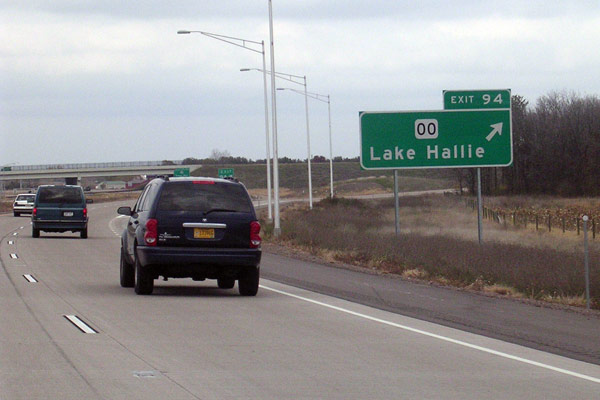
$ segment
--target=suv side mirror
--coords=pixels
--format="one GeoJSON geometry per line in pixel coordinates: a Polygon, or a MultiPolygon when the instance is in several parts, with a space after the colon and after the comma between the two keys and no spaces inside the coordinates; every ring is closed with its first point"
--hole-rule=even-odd
{"type": "Polygon", "coordinates": [[[129,206],[125,207],[119,207],[117,211],[118,214],[123,215],[130,216],[132,215],[132,211],[131,207],[127,207],[129,206]]]}

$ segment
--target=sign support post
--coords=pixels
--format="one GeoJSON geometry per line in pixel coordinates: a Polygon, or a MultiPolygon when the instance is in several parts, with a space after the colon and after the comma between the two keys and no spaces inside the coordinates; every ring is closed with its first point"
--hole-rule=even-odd
{"type": "Polygon", "coordinates": [[[395,232],[396,236],[399,235],[399,207],[398,186],[398,170],[394,168],[394,188],[395,210],[395,232]]]}
{"type": "Polygon", "coordinates": [[[477,189],[478,219],[478,239],[480,246],[482,243],[482,206],[481,183],[481,168],[477,168],[477,189]]]}

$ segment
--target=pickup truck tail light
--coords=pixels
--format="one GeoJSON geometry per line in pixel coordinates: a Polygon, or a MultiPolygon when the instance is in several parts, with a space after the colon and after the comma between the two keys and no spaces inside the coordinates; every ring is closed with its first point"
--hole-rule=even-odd
{"type": "Polygon", "coordinates": [[[155,219],[149,219],[146,223],[145,228],[146,226],[146,230],[144,236],[144,240],[146,245],[151,246],[156,246],[157,244],[158,233],[157,228],[157,220],[155,219]]]}
{"type": "Polygon", "coordinates": [[[261,227],[258,221],[252,221],[250,224],[250,248],[256,248],[260,247],[262,238],[259,235],[261,227]]]}

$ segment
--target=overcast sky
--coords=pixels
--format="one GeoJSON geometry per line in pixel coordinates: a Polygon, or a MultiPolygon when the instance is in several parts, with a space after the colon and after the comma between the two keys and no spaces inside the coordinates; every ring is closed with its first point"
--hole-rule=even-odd
{"type": "MultiPolygon", "coordinates": [[[[265,137],[262,75],[256,71],[240,72],[240,68],[262,68],[261,55],[197,34],[177,36],[178,29],[199,30],[269,43],[268,0],[191,1],[55,0],[0,0],[0,165],[158,160],[208,157],[214,148],[251,159],[265,158],[265,137]]],[[[536,99],[552,91],[573,91],[582,95],[600,93],[600,2],[579,0],[430,1],[376,0],[273,0],[276,71],[307,76],[309,91],[330,95],[334,156],[354,157],[359,155],[358,111],[423,110],[441,109],[443,89],[511,89],[534,104],[536,99]]],[[[280,157],[307,158],[304,97],[289,91],[278,91],[277,100],[280,157]]],[[[308,99],[312,155],[329,155],[327,104],[308,99]]],[[[279,87],[303,88],[280,80],[279,87]]]]}

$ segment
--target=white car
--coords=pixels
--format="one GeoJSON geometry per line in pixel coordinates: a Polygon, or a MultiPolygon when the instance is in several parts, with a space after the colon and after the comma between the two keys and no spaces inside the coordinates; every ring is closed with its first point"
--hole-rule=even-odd
{"type": "Polygon", "coordinates": [[[16,218],[22,214],[32,214],[34,206],[34,203],[36,195],[34,194],[19,194],[16,198],[13,204],[13,213],[16,218]]]}

